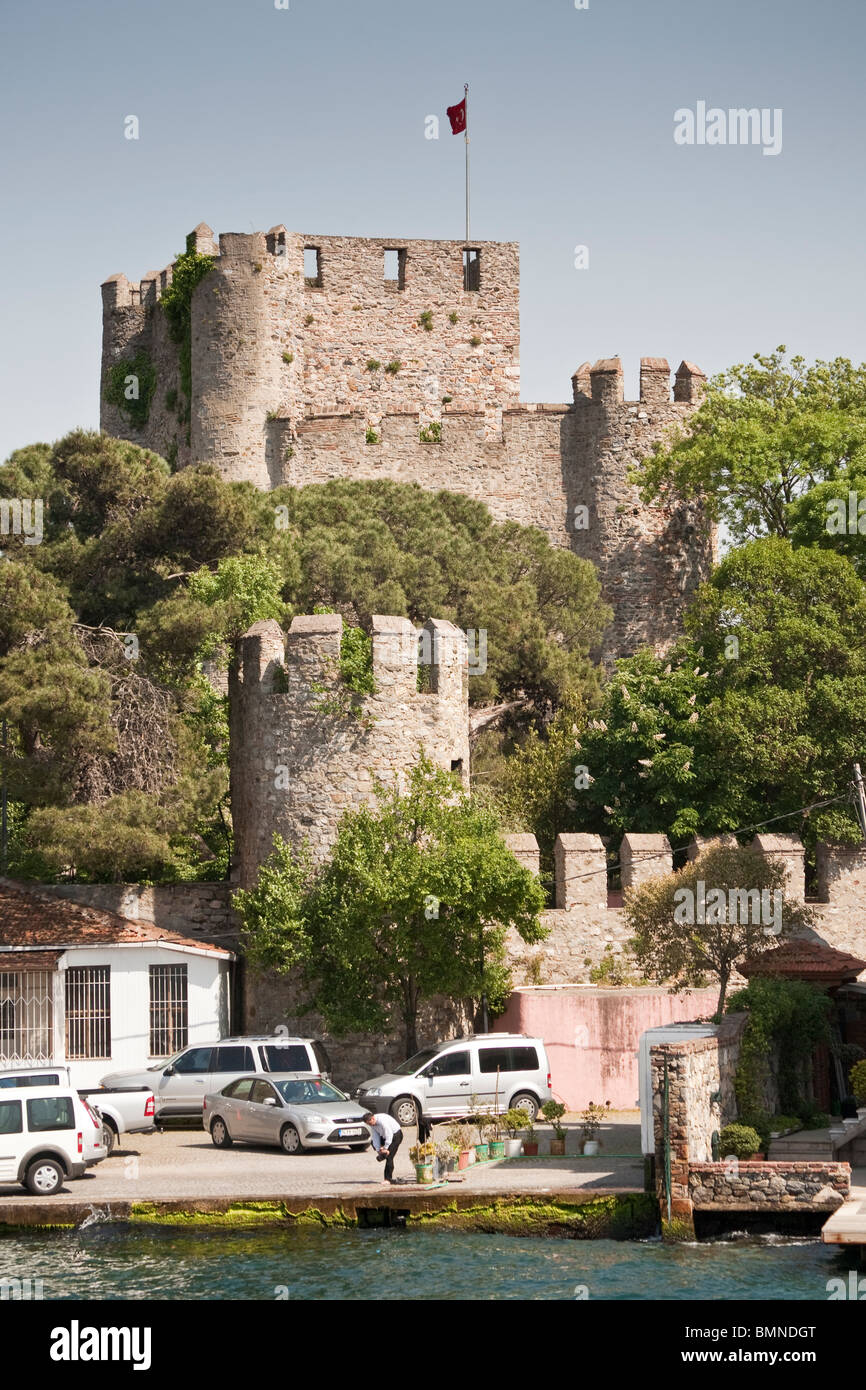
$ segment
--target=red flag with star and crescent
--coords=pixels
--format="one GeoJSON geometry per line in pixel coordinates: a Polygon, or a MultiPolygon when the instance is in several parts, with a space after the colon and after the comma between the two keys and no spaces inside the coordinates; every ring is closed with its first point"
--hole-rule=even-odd
{"type": "Polygon", "coordinates": [[[457,104],[446,109],[446,113],[450,121],[452,133],[457,134],[463,133],[466,129],[466,97],[462,101],[457,104]]]}

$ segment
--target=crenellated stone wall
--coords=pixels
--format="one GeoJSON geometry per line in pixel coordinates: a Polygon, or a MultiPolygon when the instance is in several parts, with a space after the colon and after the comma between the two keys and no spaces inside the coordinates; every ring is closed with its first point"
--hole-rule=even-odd
{"type": "Polygon", "coordinates": [[[651,452],[654,442],[686,423],[706,383],[701,369],[683,360],[673,382],[665,358],[641,359],[639,401],[624,400],[622,364],[617,358],[582,364],[573,377],[571,402],[528,406],[519,401],[519,263],[516,243],[476,242],[480,268],[477,286],[465,287],[462,242],[312,236],[273,226],[269,232],[214,234],[203,222],[190,234],[189,245],[214,258],[214,267],[197,285],[191,301],[192,398],[188,404],[179,392],[178,347],[169,340],[159,301],[172,276],[172,265],[135,283],[115,274],[103,286],[103,389],[110,366],[145,350],[157,372],[157,389],[145,427],[133,430],[123,413],[103,400],[102,429],[154,449],[178,464],[212,462],[228,480],[247,480],[264,489],[344,478],[389,478],[463,493],[486,502],[495,518],[541,527],[555,545],[570,547],[598,567],[604,596],[615,612],[602,648],[605,659],[627,654],[646,642],[662,650],[677,636],[683,605],[709,570],[715,538],[697,507],[646,506],[628,479],[629,467],[651,452]],[[304,252],[318,257],[315,276],[305,275],[304,252]],[[386,278],[386,254],[399,268],[396,278],[386,278]]]}
{"type": "Polygon", "coordinates": [[[374,617],[372,638],[374,693],[355,700],[346,698],[339,671],[343,624],[340,615],[304,615],[293,619],[287,641],[275,621],[257,623],[240,641],[240,659],[231,681],[231,791],[238,885],[249,888],[272,847],[274,833],[297,847],[307,842],[314,862],[323,862],[334,842],[340,817],[347,811],[373,802],[377,779],[387,785],[400,784],[422,749],[435,765],[457,773],[468,790],[469,768],[468,666],[466,635],[447,621],[431,619],[420,633],[403,617],[374,617]],[[419,640],[425,634],[430,653],[430,691],[418,690],[419,640]]]}

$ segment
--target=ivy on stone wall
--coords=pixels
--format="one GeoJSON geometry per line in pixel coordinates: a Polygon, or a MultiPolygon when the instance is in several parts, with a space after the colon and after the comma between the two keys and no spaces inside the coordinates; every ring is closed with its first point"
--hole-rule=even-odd
{"type": "Polygon", "coordinates": [[[187,238],[186,250],[176,258],[173,267],[172,280],[163,293],[159,302],[165,314],[171,339],[179,346],[179,371],[180,387],[189,402],[191,395],[191,300],[196,286],[213,267],[216,258],[194,251],[194,234],[187,238]]]}
{"type": "Polygon", "coordinates": [[[807,982],[770,976],[758,976],[729,1000],[728,1012],[748,1011],[748,1021],[742,1037],[734,1082],[739,1118],[762,1132],[766,1129],[765,1082],[768,1077],[771,1057],[778,1061],[777,1079],[779,1108],[783,1113],[805,1117],[816,1108],[807,1093],[811,1088],[811,1066],[814,1050],[819,1044],[829,1042],[831,1002],[825,993],[807,982]]]}
{"type": "Polygon", "coordinates": [[[105,401],[121,410],[134,428],[141,429],[147,424],[151,402],[156,388],[157,377],[156,369],[144,349],[140,349],[133,358],[121,360],[109,368],[104,389],[105,401]]]}

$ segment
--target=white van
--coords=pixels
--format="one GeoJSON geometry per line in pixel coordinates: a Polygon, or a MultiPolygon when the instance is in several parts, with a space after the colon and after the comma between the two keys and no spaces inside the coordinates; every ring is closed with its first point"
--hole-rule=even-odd
{"type": "Polygon", "coordinates": [[[503,1113],[512,1107],[526,1110],[533,1121],[542,1105],[553,1098],[549,1064],[543,1040],[522,1035],[487,1033],[452,1040],[424,1049],[395,1069],[363,1083],[354,1095],[358,1103],[374,1113],[386,1110],[404,1126],[415,1124],[420,1118],[428,1121],[463,1117],[477,1110],[483,1113],[503,1113]]]}
{"type": "Polygon", "coordinates": [[[81,1177],[87,1168],[105,1158],[108,1152],[101,1120],[85,1100],[70,1088],[43,1088],[28,1086],[20,1088],[5,1088],[0,1095],[0,1183],[21,1183],[36,1196],[48,1196],[59,1190],[65,1179],[81,1177]]]}

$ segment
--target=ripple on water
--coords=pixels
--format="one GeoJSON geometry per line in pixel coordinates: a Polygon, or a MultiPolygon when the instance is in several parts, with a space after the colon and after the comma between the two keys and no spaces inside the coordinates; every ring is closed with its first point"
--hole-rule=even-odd
{"type": "Polygon", "coordinates": [[[585,1297],[612,1300],[825,1300],[827,1280],[846,1271],[845,1256],[815,1240],[762,1237],[668,1246],[657,1240],[634,1242],[560,1240],[434,1231],[281,1230],[209,1231],[93,1224],[72,1232],[38,1232],[0,1236],[0,1275],[42,1278],[46,1299],[193,1300],[198,1299],[387,1300],[391,1299],[560,1300],[585,1297]]]}

